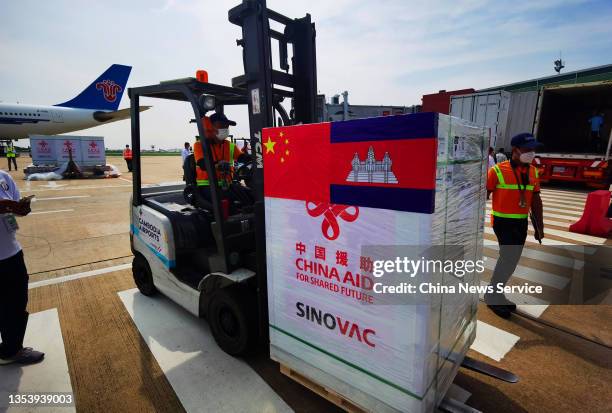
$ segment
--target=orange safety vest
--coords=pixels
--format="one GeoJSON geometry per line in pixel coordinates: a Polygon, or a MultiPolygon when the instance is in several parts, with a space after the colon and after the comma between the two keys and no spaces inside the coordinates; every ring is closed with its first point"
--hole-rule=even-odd
{"type": "MultiPolygon", "coordinates": [[[[234,171],[235,160],[241,153],[240,149],[236,148],[235,144],[228,140],[218,144],[216,143],[211,143],[212,154],[214,163],[221,161],[227,161],[230,165],[230,177],[234,171]]],[[[201,141],[196,141],[193,146],[194,158],[196,165],[196,182],[197,186],[206,186],[210,185],[208,174],[206,170],[199,167],[197,164],[200,159],[203,159],[204,155],[201,141]]],[[[220,172],[217,172],[217,178],[221,178],[220,172]]],[[[219,185],[221,185],[221,180],[219,180],[219,185]]]]}
{"type": "Polygon", "coordinates": [[[131,160],[132,158],[132,150],[128,148],[125,148],[123,152],[123,156],[125,160],[131,160]]]}
{"type": "Polygon", "coordinates": [[[532,165],[529,166],[529,183],[525,186],[523,182],[517,182],[517,177],[521,180],[525,170],[520,167],[513,172],[510,161],[506,161],[497,164],[489,169],[487,183],[487,190],[492,191],[492,217],[498,217],[520,219],[527,219],[531,205],[532,197],[534,192],[539,192],[540,189],[538,172],[536,167],[532,165]],[[520,191],[524,188],[526,207],[520,207],[520,191]]]}

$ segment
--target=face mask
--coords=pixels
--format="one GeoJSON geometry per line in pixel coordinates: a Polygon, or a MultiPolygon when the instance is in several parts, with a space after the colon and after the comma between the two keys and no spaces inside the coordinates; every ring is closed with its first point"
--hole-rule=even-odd
{"type": "Polygon", "coordinates": [[[221,129],[218,129],[217,135],[217,139],[220,140],[224,140],[229,137],[229,128],[225,128],[221,129]]]}
{"type": "Polygon", "coordinates": [[[533,160],[535,157],[535,152],[533,151],[529,151],[531,152],[522,153],[520,156],[520,162],[521,162],[525,164],[531,164],[533,160]]]}

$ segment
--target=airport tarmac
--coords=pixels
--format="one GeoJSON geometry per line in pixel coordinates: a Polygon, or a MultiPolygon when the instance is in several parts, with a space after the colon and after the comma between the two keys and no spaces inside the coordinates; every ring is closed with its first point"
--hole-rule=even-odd
{"type": "MultiPolygon", "coordinates": [[[[19,234],[30,275],[30,310],[32,319],[28,345],[45,346],[50,362],[11,370],[8,375],[0,375],[0,396],[9,391],[32,391],[31,380],[69,383],[78,411],[287,411],[312,412],[337,411],[335,406],[280,374],[277,364],[262,356],[243,361],[229,358],[212,343],[206,323],[191,316],[163,297],[147,298],[135,291],[130,269],[131,255],[129,240],[129,203],[131,192],[131,175],[120,157],[109,157],[108,162],[119,167],[123,176],[114,179],[26,182],[21,171],[11,173],[24,195],[36,194],[31,215],[19,219],[19,234]],[[219,403],[218,395],[231,395],[232,403],[219,403]]],[[[481,303],[477,340],[468,355],[513,372],[521,378],[519,383],[509,384],[463,369],[458,374],[454,384],[469,396],[467,404],[483,412],[560,411],[606,411],[612,404],[608,381],[612,364],[612,306],[556,306],[541,298],[526,297],[519,314],[508,320],[498,319],[481,303]]],[[[565,266],[550,263],[550,257],[565,254],[555,244],[612,245],[611,240],[584,237],[567,232],[567,224],[580,217],[587,191],[543,189],[547,237],[543,246],[529,241],[514,281],[529,280],[545,287],[550,295],[582,293],[570,290],[573,260],[565,266]]],[[[180,156],[152,156],[143,158],[143,184],[181,181],[180,156]]],[[[485,232],[485,255],[495,260],[495,237],[488,226],[485,232]]],[[[20,169],[31,160],[27,157],[18,158],[20,169]]]]}

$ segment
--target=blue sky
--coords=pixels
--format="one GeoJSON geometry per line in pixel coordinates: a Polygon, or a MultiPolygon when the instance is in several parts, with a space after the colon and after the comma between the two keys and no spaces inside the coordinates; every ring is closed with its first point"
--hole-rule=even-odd
{"type": "MultiPolygon", "coordinates": [[[[562,51],[567,71],[612,63],[612,2],[571,0],[508,1],[429,1],[313,0],[308,2],[268,0],[268,6],[291,17],[312,14],[317,30],[318,90],[329,96],[348,89],[350,103],[411,105],[420,103],[422,94],[461,88],[483,88],[553,74],[552,63],[562,51]]],[[[112,63],[133,65],[129,86],[152,84],[162,80],[191,76],[199,67],[208,70],[211,82],[225,84],[242,72],[241,52],[234,42],[240,35],[239,28],[227,22],[227,11],[239,1],[209,0],[109,1],[30,1],[0,2],[0,101],[51,104],[65,101],[78,93],[112,63]]],[[[185,104],[152,101],[154,108],[142,115],[143,143],[160,147],[177,147],[195,134],[194,126],[187,123],[191,115],[185,104]]],[[[129,141],[129,121],[87,130],[81,134],[105,136],[108,147],[118,147],[129,141]]],[[[240,123],[232,133],[243,136],[248,134],[246,108],[227,112],[240,123]]],[[[121,108],[130,104],[124,95],[121,108]]]]}

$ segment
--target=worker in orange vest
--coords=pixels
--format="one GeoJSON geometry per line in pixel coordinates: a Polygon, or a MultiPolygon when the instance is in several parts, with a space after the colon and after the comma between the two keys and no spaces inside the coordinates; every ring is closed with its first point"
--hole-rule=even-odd
{"type": "MultiPolygon", "coordinates": [[[[223,113],[213,113],[209,118],[205,116],[202,120],[206,137],[209,141],[219,186],[226,187],[231,183],[236,161],[245,162],[250,158],[245,154],[232,142],[228,139],[229,133],[229,126],[235,126],[237,122],[229,120],[223,113]]],[[[194,143],[193,148],[194,158],[196,165],[196,185],[201,196],[209,202],[211,202],[210,187],[209,177],[204,162],[204,152],[201,140],[199,140],[194,143]]]]}
{"type": "Polygon", "coordinates": [[[499,289],[504,286],[512,275],[520,259],[528,231],[528,221],[530,209],[533,215],[534,233],[536,240],[540,241],[544,238],[543,225],[543,209],[537,168],[532,163],[535,156],[535,149],[541,146],[531,133],[523,133],[513,137],[511,141],[512,149],[511,159],[497,164],[488,170],[487,183],[487,197],[492,194],[492,203],[491,222],[500,246],[500,253],[490,282],[489,289],[484,297],[486,303],[499,317],[508,318],[516,309],[516,305],[507,299],[499,289]]]}
{"type": "Polygon", "coordinates": [[[126,162],[127,166],[129,172],[132,172],[132,151],[129,146],[127,144],[123,152],[123,157],[126,162]]]}

